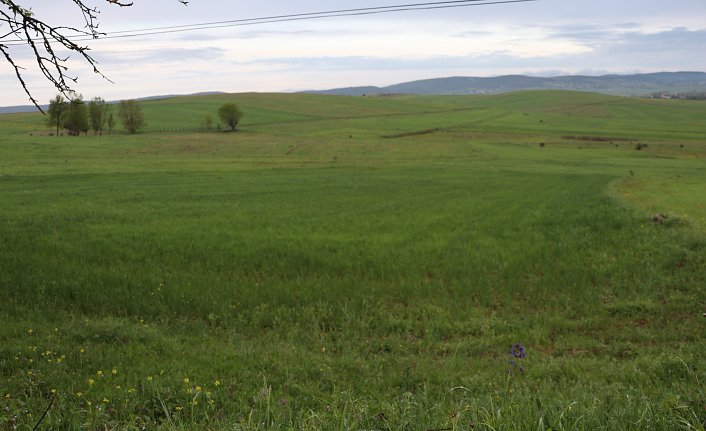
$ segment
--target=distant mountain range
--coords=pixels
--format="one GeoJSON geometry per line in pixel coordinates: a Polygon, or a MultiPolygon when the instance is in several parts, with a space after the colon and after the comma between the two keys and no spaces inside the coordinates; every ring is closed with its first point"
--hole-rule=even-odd
{"type": "Polygon", "coordinates": [[[630,96],[643,96],[662,92],[671,94],[706,91],[706,72],[663,72],[659,73],[623,75],[538,77],[519,75],[512,75],[493,77],[452,77],[421,80],[381,87],[370,86],[341,88],[319,91],[306,91],[310,93],[359,96],[363,95],[386,94],[454,95],[483,94],[492,94],[531,90],[563,90],[593,92],[615,95],[630,96]]]}
{"type": "MultiPolygon", "coordinates": [[[[562,90],[592,92],[624,96],[646,96],[658,93],[675,94],[697,92],[706,92],[706,72],[661,72],[657,73],[622,75],[536,77],[521,75],[510,75],[494,77],[450,77],[413,81],[382,87],[368,86],[340,88],[316,91],[302,91],[308,93],[357,96],[381,94],[457,95],[482,94],[493,94],[532,90],[562,90]]],[[[0,107],[0,114],[5,113],[32,112],[37,110],[35,106],[29,105],[0,107]]],[[[191,96],[225,94],[221,92],[203,92],[185,95],[168,95],[145,97],[136,100],[150,100],[184,96],[191,96]]]]}

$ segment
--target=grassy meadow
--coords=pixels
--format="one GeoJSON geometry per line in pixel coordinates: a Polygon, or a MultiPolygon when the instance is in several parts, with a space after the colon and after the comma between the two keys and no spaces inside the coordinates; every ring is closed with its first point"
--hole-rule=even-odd
{"type": "Polygon", "coordinates": [[[706,102],[634,99],[570,92],[529,92],[492,96],[444,96],[344,97],[298,94],[243,94],[165,99],[143,103],[147,127],[133,136],[119,129],[102,136],[53,136],[39,114],[0,114],[0,430],[547,430],[703,430],[706,425],[706,120],[706,102]],[[204,115],[233,100],[245,113],[239,132],[196,131],[204,115]],[[663,224],[650,221],[654,213],[666,214],[663,224]]]}

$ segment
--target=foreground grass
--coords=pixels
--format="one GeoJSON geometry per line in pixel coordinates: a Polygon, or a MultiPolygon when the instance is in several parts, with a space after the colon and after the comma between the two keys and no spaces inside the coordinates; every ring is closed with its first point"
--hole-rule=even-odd
{"type": "Polygon", "coordinates": [[[32,429],[51,403],[41,427],[56,429],[601,429],[703,429],[706,418],[704,321],[703,317],[706,252],[699,187],[704,149],[696,136],[704,121],[702,104],[658,104],[590,95],[540,93],[490,98],[331,98],[316,96],[242,95],[248,120],[239,134],[161,134],[179,114],[221,103],[221,98],[155,102],[152,131],[137,137],[118,136],[74,139],[27,135],[37,120],[22,116],[1,124],[7,138],[0,148],[0,287],[3,297],[0,318],[0,427],[32,429]],[[525,358],[511,358],[510,345],[521,341],[527,349],[525,358]],[[668,212],[666,224],[656,225],[648,220],[652,211],[668,212]],[[650,144],[645,151],[634,150],[637,141],[650,144]]]}

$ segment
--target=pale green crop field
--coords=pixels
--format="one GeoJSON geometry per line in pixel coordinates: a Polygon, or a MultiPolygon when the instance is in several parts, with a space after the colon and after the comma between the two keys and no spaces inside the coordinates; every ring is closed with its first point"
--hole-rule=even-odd
{"type": "Polygon", "coordinates": [[[143,103],[147,127],[138,135],[52,136],[38,114],[0,115],[0,429],[228,429],[235,430],[704,429],[706,418],[706,236],[706,103],[636,99],[567,92],[529,92],[487,97],[342,97],[296,94],[246,94],[168,99],[143,103]],[[239,132],[196,131],[202,118],[228,100],[238,103],[245,114],[239,132]],[[521,342],[527,356],[512,357],[510,345],[521,342]],[[664,224],[650,222],[654,213],[666,214],[664,224]]]}

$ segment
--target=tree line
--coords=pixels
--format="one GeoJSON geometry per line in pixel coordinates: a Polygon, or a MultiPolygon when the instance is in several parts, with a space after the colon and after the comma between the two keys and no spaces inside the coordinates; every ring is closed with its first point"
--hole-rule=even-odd
{"type": "Polygon", "coordinates": [[[692,91],[690,92],[675,93],[665,92],[661,92],[653,93],[648,96],[651,98],[668,98],[672,99],[695,100],[706,100],[706,91],[692,91]]]}
{"type": "MultiPolygon", "coordinates": [[[[87,135],[91,129],[95,135],[102,135],[106,127],[109,135],[115,126],[116,118],[111,110],[113,106],[100,97],[96,97],[86,103],[81,95],[74,95],[67,101],[62,95],[58,95],[49,102],[47,121],[50,127],[56,127],[56,133],[58,137],[60,128],[65,128],[70,136],[79,136],[82,132],[87,135]]],[[[117,116],[127,132],[134,134],[146,125],[141,107],[136,100],[122,100],[117,105],[117,116]]],[[[227,124],[231,131],[235,131],[238,124],[243,115],[239,107],[234,103],[225,103],[218,109],[218,114],[222,121],[227,124]]],[[[212,122],[210,114],[206,114],[202,121],[202,128],[210,130],[212,122]]]]}
{"type": "MultiPolygon", "coordinates": [[[[110,135],[114,127],[116,120],[112,110],[112,105],[99,97],[93,98],[90,102],[86,103],[81,95],[74,95],[67,101],[62,95],[58,95],[49,102],[47,121],[49,125],[56,128],[56,133],[58,137],[60,128],[65,128],[70,136],[79,136],[82,132],[87,135],[89,130],[93,130],[94,134],[102,134],[106,127],[110,135]]],[[[127,131],[134,134],[145,124],[143,115],[139,104],[133,100],[125,100],[118,103],[118,117],[127,131]]]]}

